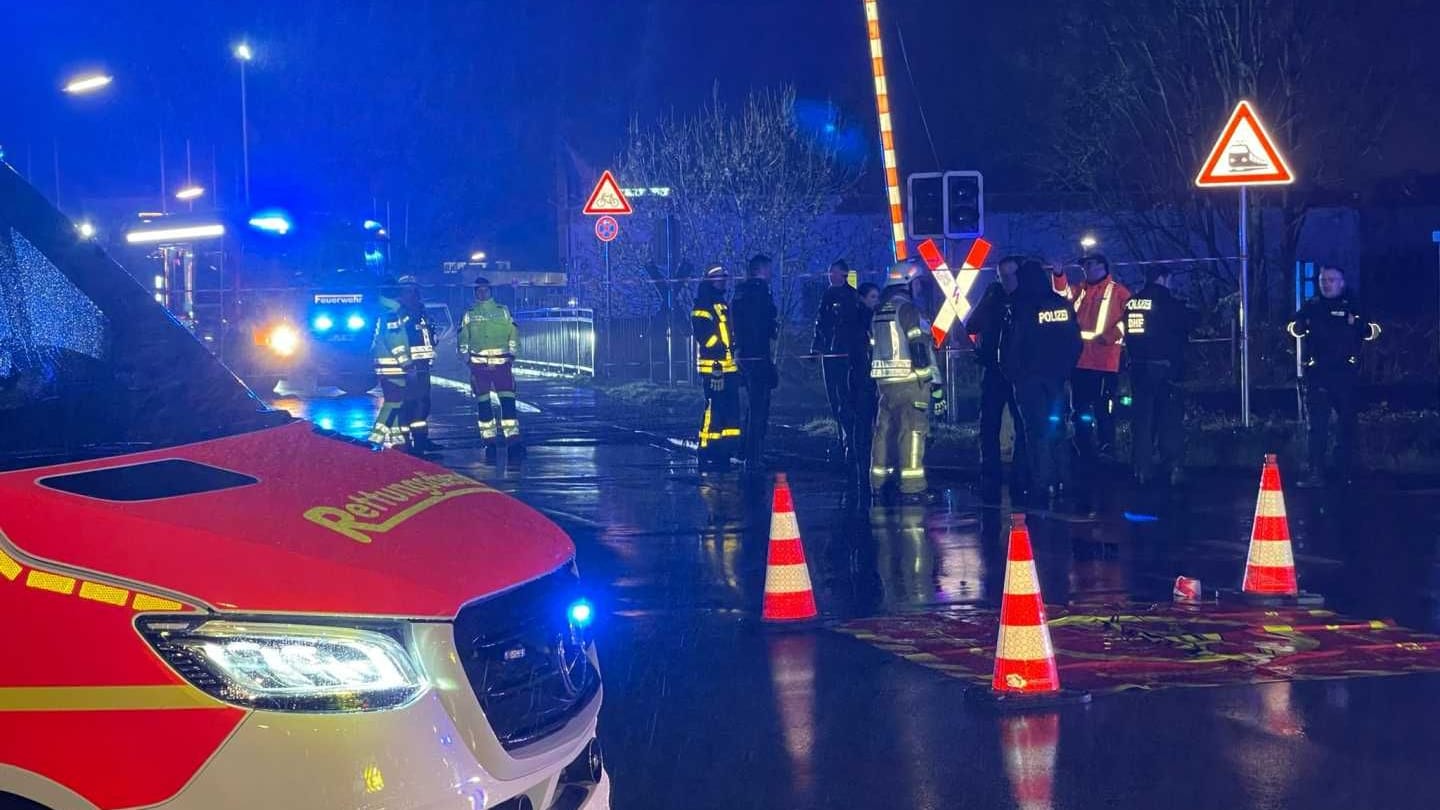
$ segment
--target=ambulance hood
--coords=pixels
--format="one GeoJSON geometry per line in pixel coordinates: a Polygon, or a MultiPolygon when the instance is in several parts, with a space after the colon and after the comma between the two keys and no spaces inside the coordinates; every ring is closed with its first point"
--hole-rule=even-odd
{"type": "Polygon", "coordinates": [[[51,563],[124,580],[133,587],[181,595],[221,611],[449,618],[466,602],[511,588],[556,570],[574,556],[573,544],[559,528],[535,510],[476,481],[395,451],[378,452],[348,441],[317,434],[309,423],[297,423],[170,449],[80,463],[0,474],[0,533],[18,551],[40,564],[51,563]]]}

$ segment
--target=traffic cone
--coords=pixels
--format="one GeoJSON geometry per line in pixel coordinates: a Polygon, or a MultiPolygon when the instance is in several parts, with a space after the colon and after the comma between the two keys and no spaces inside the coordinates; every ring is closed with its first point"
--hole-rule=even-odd
{"type": "Polygon", "coordinates": [[[966,693],[969,698],[1007,708],[1037,708],[1066,703],[1089,702],[1090,693],[1061,689],[1056,661],[1049,633],[1028,530],[1024,514],[1013,514],[993,678],[989,689],[975,688],[966,693]]]}
{"type": "Polygon", "coordinates": [[[764,622],[798,622],[817,618],[818,612],[788,483],[784,473],[776,473],[762,616],[764,622]]]}
{"type": "Polygon", "coordinates": [[[1051,810],[1054,772],[1056,763],[1059,733],[1059,715],[1053,711],[1044,714],[1001,718],[1001,750],[1015,805],[1020,810],[1051,810]]]}
{"type": "Polygon", "coordinates": [[[1243,601],[1266,606],[1323,604],[1323,597],[1299,591],[1285,504],[1276,454],[1266,454],[1264,462],[1241,592],[1243,601]]]}

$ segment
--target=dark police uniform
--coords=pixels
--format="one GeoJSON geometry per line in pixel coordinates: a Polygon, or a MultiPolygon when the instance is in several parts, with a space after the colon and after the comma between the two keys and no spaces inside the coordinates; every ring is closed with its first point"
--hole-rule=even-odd
{"type": "Polygon", "coordinates": [[[1155,475],[1155,449],[1158,441],[1160,463],[1159,474],[1167,478],[1173,477],[1183,458],[1184,446],[1183,421],[1184,405],[1178,383],[1183,377],[1184,355],[1189,333],[1194,327],[1198,316],[1162,285],[1152,282],[1126,303],[1124,320],[1134,405],[1132,420],[1132,459],[1134,475],[1143,482],[1155,475]]]}
{"type": "Polygon", "coordinates": [[[778,334],[778,313],[768,281],[760,278],[750,278],[739,284],[730,302],[735,334],[735,352],[742,381],[747,391],[748,403],[744,421],[744,455],[748,466],[761,464],[770,409],[771,393],[778,383],[778,372],[773,359],[772,344],[778,334]]]}
{"type": "Polygon", "coordinates": [[[701,378],[706,404],[698,434],[700,460],[703,465],[726,465],[737,449],[741,435],[739,405],[739,379],[738,366],[734,358],[729,309],[724,300],[724,293],[707,282],[702,284],[696,296],[692,316],[692,331],[697,350],[697,371],[701,378]]]}
{"type": "Polygon", "coordinates": [[[1066,384],[1081,354],[1082,346],[1079,324],[1070,303],[1051,289],[1048,275],[1040,263],[1027,260],[1019,269],[1017,290],[1011,302],[1011,319],[1001,343],[1001,369],[1014,386],[1016,399],[1021,412],[1030,458],[1030,472],[1036,495],[1056,492],[1064,469],[1063,449],[1065,430],[1063,423],[1066,405],[1066,384]]]}
{"type": "Polygon", "coordinates": [[[1308,446],[1311,478],[1319,477],[1324,469],[1329,440],[1331,411],[1338,417],[1338,432],[1336,444],[1336,463],[1343,475],[1352,472],[1359,409],[1355,391],[1359,377],[1359,356],[1363,343],[1379,338],[1381,326],[1367,320],[1354,300],[1344,294],[1332,299],[1317,297],[1310,300],[1298,311],[1287,329],[1291,335],[1301,340],[1303,379],[1310,425],[1308,446]]]}
{"type": "Polygon", "coordinates": [[[1010,306],[1011,298],[999,281],[990,284],[966,323],[966,332],[976,338],[975,357],[982,369],[980,408],[980,447],[982,483],[998,484],[1003,473],[1000,452],[1000,436],[1004,412],[1010,411],[1015,430],[1014,460],[1018,479],[1023,480],[1028,450],[1022,425],[1023,421],[1015,395],[1014,387],[1000,367],[1000,345],[1011,318],[1010,306]]]}
{"type": "Polygon", "coordinates": [[[836,424],[842,452],[845,458],[854,459],[856,447],[856,416],[852,409],[853,397],[851,374],[852,360],[861,351],[860,344],[868,339],[862,311],[863,306],[855,289],[846,284],[830,286],[823,295],[815,324],[811,353],[820,356],[827,398],[832,416],[836,424]]]}

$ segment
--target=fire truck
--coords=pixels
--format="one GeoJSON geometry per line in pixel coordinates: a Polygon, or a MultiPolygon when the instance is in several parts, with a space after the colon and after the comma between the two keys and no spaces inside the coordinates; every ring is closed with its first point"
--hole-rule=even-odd
{"type": "MultiPolygon", "coordinates": [[[[273,208],[256,213],[242,222],[224,218],[150,214],[126,231],[125,263],[142,283],[152,284],[154,296],[255,391],[269,394],[282,379],[290,388],[308,390],[332,386],[351,394],[364,392],[375,386],[370,349],[375,322],[380,312],[380,287],[391,272],[388,233],[379,221],[318,215],[299,218],[273,208]]],[[[428,307],[440,337],[448,336],[453,324],[448,307],[438,304],[428,307]]]]}

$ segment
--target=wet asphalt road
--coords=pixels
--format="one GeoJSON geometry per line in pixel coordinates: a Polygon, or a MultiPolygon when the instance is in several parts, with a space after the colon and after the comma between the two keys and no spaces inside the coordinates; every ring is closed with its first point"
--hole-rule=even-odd
{"type": "MultiPolygon", "coordinates": [[[[589,391],[526,381],[520,397],[541,410],[524,416],[529,455],[503,466],[483,462],[467,398],[437,390],[434,437],[447,447],[437,460],[516,496],[553,517],[576,541],[581,569],[603,617],[599,636],[607,693],[601,728],[618,808],[1339,808],[1440,808],[1440,674],[1159,691],[1098,697],[1091,705],[1020,718],[996,718],[965,705],[961,683],[834,632],[768,634],[757,630],[769,522],[768,482],[735,474],[699,476],[692,455],[655,436],[601,421],[589,391]]],[[[821,611],[835,619],[998,602],[1005,556],[1002,510],[981,507],[958,481],[927,508],[863,510],[820,466],[796,461],[789,472],[821,611]]],[[[1045,601],[1166,599],[1176,573],[1227,586],[1239,580],[1257,477],[1250,475],[1201,477],[1176,497],[1148,499],[1122,488],[1103,499],[1098,520],[1031,519],[1045,601]],[[1145,523],[1126,519],[1126,512],[1159,518],[1145,523]]],[[[1327,596],[1327,606],[1354,616],[1392,618],[1413,629],[1440,632],[1439,491],[1372,481],[1347,494],[1286,491],[1302,586],[1327,596]]],[[[345,433],[364,436],[376,405],[367,397],[277,399],[279,406],[345,433]]]]}

